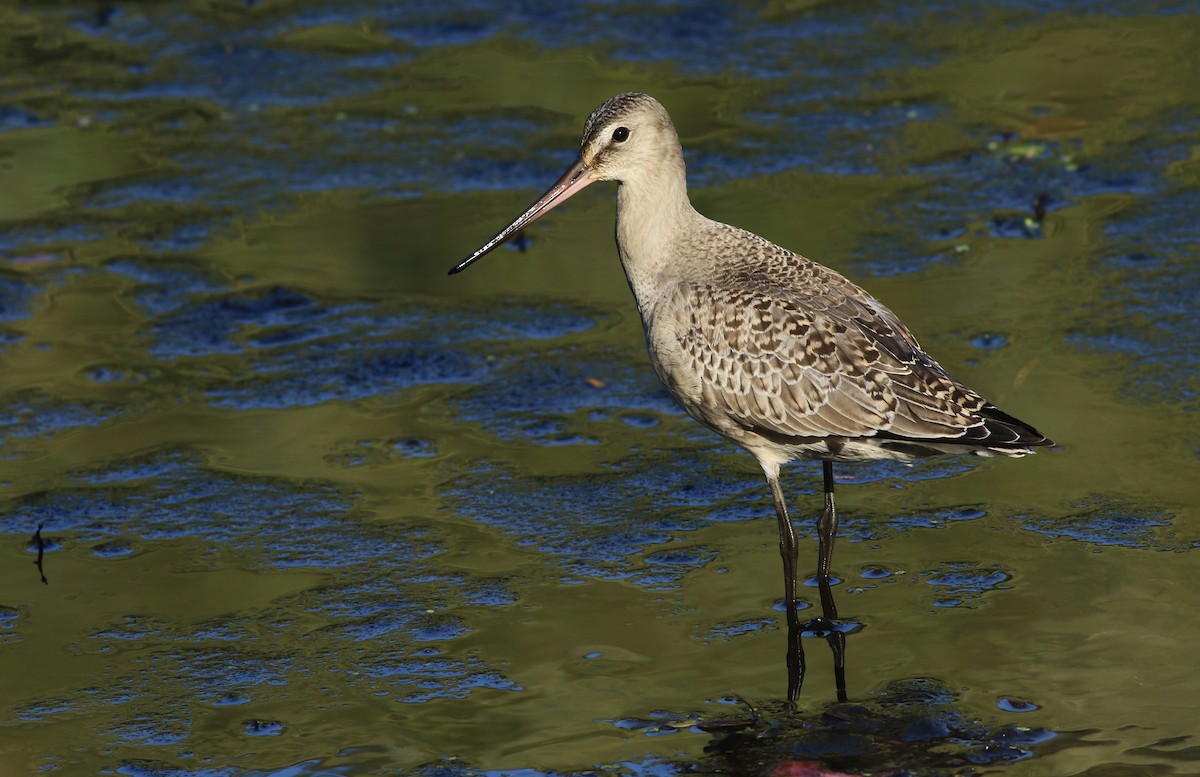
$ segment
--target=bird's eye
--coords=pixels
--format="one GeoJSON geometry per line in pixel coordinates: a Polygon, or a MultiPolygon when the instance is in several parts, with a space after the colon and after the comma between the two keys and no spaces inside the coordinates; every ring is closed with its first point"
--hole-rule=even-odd
{"type": "Polygon", "coordinates": [[[630,130],[626,127],[622,126],[615,129],[612,136],[614,141],[620,143],[626,141],[630,135],[630,130]]]}

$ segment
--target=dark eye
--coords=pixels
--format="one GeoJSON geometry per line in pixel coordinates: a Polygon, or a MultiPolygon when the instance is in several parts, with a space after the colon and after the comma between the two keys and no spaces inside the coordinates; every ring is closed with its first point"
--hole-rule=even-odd
{"type": "Polygon", "coordinates": [[[630,130],[626,127],[622,126],[615,129],[612,136],[614,141],[620,143],[626,141],[630,135],[630,130]]]}

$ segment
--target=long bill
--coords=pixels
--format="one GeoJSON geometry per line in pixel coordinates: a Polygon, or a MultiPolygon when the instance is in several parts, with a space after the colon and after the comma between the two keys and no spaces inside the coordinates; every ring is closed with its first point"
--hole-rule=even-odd
{"type": "Polygon", "coordinates": [[[458,273],[509,239],[557,206],[596,180],[589,175],[589,170],[580,155],[561,178],[522,214],[469,256],[451,269],[448,274],[458,273]]]}

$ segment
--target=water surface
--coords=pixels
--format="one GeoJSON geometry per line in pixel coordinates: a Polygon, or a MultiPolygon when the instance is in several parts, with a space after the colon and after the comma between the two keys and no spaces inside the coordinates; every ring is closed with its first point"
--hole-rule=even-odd
{"type": "MultiPolygon", "coordinates": [[[[226,775],[770,772],[786,760],[816,760],[840,770],[1044,774],[1187,773],[1196,753],[1196,526],[1200,161],[1199,23],[1188,3],[1135,2],[1101,14],[1085,3],[617,4],[527,3],[503,13],[486,3],[226,2],[6,4],[0,11],[0,500],[5,563],[0,564],[0,772],[226,775]],[[869,288],[904,319],[946,369],[1061,444],[1025,461],[948,460],[839,467],[844,526],[835,558],[839,607],[862,628],[847,639],[850,709],[837,707],[825,642],[808,639],[809,672],[798,710],[785,710],[780,572],[771,504],[754,460],[695,425],[675,408],[647,365],[639,322],[612,246],[613,191],[597,185],[530,231],[525,251],[505,250],[453,279],[444,272],[524,207],[571,160],[586,113],[626,88],[654,93],[679,125],[696,207],[831,265],[869,288]],[[716,717],[754,722],[761,737],[706,732],[690,723],[716,717]],[[45,585],[34,563],[40,524],[45,585]]],[[[810,565],[820,468],[794,464],[785,482],[810,565]]]]}

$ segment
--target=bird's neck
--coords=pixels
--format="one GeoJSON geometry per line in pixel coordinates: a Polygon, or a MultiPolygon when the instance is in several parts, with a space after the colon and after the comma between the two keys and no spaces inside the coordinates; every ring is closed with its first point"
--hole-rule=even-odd
{"type": "Polygon", "coordinates": [[[691,205],[686,189],[686,179],[681,159],[677,165],[665,166],[659,173],[620,183],[618,190],[616,235],[619,252],[627,278],[641,311],[645,313],[668,283],[675,279],[669,269],[679,263],[679,250],[702,218],[691,205]]]}

